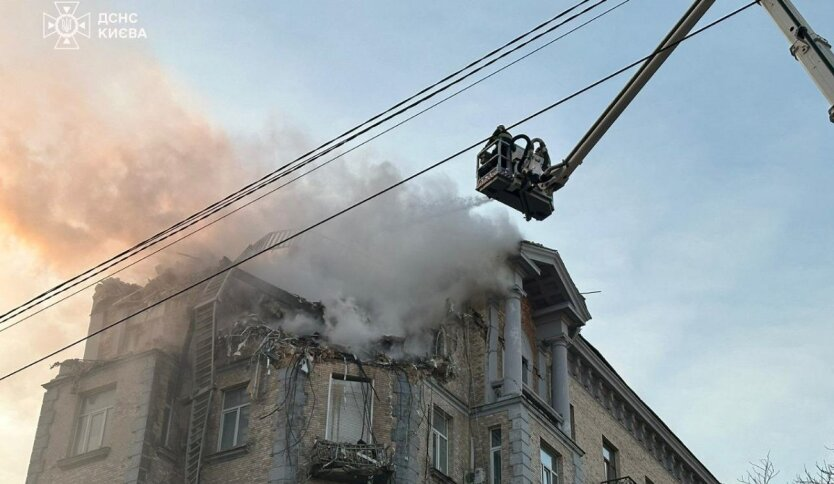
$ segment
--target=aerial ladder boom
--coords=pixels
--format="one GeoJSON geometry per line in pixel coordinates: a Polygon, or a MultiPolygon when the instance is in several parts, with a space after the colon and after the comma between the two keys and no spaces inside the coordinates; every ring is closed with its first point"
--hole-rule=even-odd
{"type": "MultiPolygon", "coordinates": [[[[660,43],[654,54],[648,58],[563,161],[553,166],[543,141],[522,135],[512,136],[501,125],[478,155],[477,164],[477,190],[523,213],[527,219],[543,220],[553,212],[552,194],[565,185],[570,176],[671,54],[680,42],[685,38],[713,4],[715,0],[696,0],[660,43]]],[[[831,105],[829,116],[834,123],[834,59],[829,43],[814,32],[789,0],[762,0],[761,3],[792,43],[790,51],[803,65],[831,105]]]]}
{"type": "Polygon", "coordinates": [[[815,33],[790,0],[762,0],[760,3],[770,15],[791,44],[790,52],[803,66],[827,100],[830,106],[828,113],[830,121],[834,124],[834,54],[831,49],[831,45],[827,40],[815,33]]]}

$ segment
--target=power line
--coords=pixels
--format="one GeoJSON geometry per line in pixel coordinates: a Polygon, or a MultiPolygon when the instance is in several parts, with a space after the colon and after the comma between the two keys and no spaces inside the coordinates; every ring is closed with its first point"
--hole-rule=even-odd
{"type": "Polygon", "coordinates": [[[601,0],[531,38],[460,78],[402,108],[403,105],[492,56],[502,50],[572,12],[591,0],[583,0],[578,3],[482,57],[472,63],[364,122],[279,168],[168,228],[99,264],[48,290],[20,305],[0,315],[0,324],[61,293],[69,290],[124,261],[136,254],[182,231],[270,184],[342,146],[346,143],[435,96],[534,41],[599,6],[609,0],[601,0]],[[325,150],[285,171],[289,167],[328,145],[332,145],[325,150]],[[386,115],[386,117],[362,129],[362,127],[386,115]],[[348,137],[336,142],[350,133],[354,133],[348,137]]]}
{"type": "MultiPolygon", "coordinates": [[[[79,288],[73,292],[35,311],[12,323],[0,328],[0,333],[18,325],[23,322],[108,278],[113,276],[153,256],[177,243],[230,216],[309,174],[382,136],[439,105],[449,100],[531,56],[576,31],[601,18],[631,1],[632,0],[622,0],[621,2],[611,7],[520,57],[434,103],[388,128],[292,179],[227,212],[177,239],[172,241],[111,273],[93,281],[79,288]]],[[[72,288],[69,287],[56,293],[50,299],[72,288]]]]}
{"type": "MultiPolygon", "coordinates": [[[[373,194],[313,224],[278,242],[237,261],[137,311],[33,361],[1,377],[0,382],[4,380],[116,326],[136,316],[184,293],[272,249],[276,246],[300,236],[358,207],[383,195],[471,150],[486,142],[490,138],[484,138],[433,164],[428,166],[373,194]]],[[[548,111],[553,109],[610,80],[653,57],[733,17],[757,4],[758,0],[753,1],[692,32],[673,43],[659,49],[568,95],[532,114],[510,125],[507,129],[512,129],[548,111]]]]}

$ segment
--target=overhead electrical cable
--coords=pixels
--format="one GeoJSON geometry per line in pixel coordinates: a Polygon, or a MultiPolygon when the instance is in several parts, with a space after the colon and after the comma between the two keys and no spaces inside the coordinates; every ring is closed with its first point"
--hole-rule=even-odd
{"type": "MultiPolygon", "coordinates": [[[[0,377],[0,381],[3,381],[74,346],[75,346],[167,301],[179,296],[200,285],[271,250],[277,246],[313,230],[320,226],[377,198],[487,142],[489,138],[484,138],[452,154],[345,208],[275,243],[236,261],[223,268],[184,287],[128,315],[58,349],[34,360],[15,370],[0,377]]],[[[601,78],[508,126],[508,130],[516,127],[577,97],[633,68],[651,58],[733,17],[757,4],[759,0],[755,0],[690,33],[679,40],[655,51],[601,78]]]]}
{"type": "Polygon", "coordinates": [[[536,40],[608,1],[600,0],[522,43],[494,59],[435,91],[403,107],[403,105],[485,60],[509,46],[514,44],[569,14],[592,0],[583,0],[578,3],[473,62],[461,69],[380,113],[333,139],[310,151],[194,214],[168,228],[99,264],[59,284],[24,303],[0,315],[0,323],[7,321],[59,294],[73,288],[132,257],[142,251],[197,223],[302,167],[342,146],[346,143],[435,96],[536,40]],[[325,147],[329,147],[322,152],[315,153],[325,147]],[[304,159],[313,154],[312,158],[304,159]]]}
{"type": "Polygon", "coordinates": [[[591,0],[584,0],[549,20],[468,65],[425,89],[328,142],[275,170],[269,174],[153,236],[44,292],[24,303],[0,315],[0,323],[5,322],[54,297],[73,288],[123,262],[146,249],[159,243],[205,219],[244,198],[342,146],[348,142],[437,95],[488,67],[498,61],[596,8],[609,0],[600,0],[504,53],[458,79],[390,114],[394,110],[451,78],[479,63],[503,49],[573,11],[591,0]],[[337,142],[334,141],[354,131],[374,120],[378,121],[337,142]],[[299,163],[300,160],[328,145],[332,146],[299,163]],[[378,119],[387,114],[382,120],[378,119]]]}

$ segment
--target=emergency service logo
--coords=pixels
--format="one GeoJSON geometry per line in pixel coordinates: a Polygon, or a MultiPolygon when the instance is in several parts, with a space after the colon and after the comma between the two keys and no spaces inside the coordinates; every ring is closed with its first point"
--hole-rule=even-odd
{"type": "Polygon", "coordinates": [[[55,1],[54,5],[58,16],[43,12],[43,39],[56,36],[55,50],[79,50],[78,36],[89,38],[94,37],[100,39],[147,39],[147,34],[144,28],[140,25],[138,12],[96,12],[96,29],[93,30],[91,14],[87,13],[81,15],[77,14],[80,1],[55,1]]]}
{"type": "Polygon", "coordinates": [[[89,39],[91,31],[90,18],[89,13],[79,16],[75,16],[80,2],[76,1],[55,1],[54,5],[58,15],[55,17],[43,12],[43,37],[48,38],[53,36],[57,36],[54,48],[60,50],[77,50],[79,46],[75,35],[80,35],[89,39]]]}

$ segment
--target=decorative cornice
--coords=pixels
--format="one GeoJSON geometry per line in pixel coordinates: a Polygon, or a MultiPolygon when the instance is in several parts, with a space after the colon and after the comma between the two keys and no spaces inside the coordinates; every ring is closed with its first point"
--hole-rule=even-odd
{"type": "Polygon", "coordinates": [[[679,481],[689,484],[719,484],[718,480],[694,455],[652,410],[648,407],[589,343],[580,336],[573,340],[569,355],[569,374],[617,421],[665,468],[679,481]]]}
{"type": "Polygon", "coordinates": [[[552,416],[544,414],[540,408],[532,403],[526,396],[518,395],[515,396],[502,398],[473,408],[471,415],[476,418],[483,417],[507,410],[516,406],[524,406],[543,428],[549,430],[566,446],[581,457],[585,455],[585,451],[567,435],[553,423],[552,416]]]}

